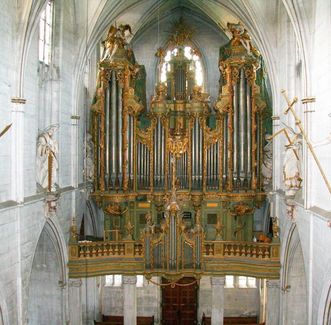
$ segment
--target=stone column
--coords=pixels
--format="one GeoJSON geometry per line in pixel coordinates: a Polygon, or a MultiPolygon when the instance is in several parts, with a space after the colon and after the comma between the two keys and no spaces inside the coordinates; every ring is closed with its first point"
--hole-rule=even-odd
{"type": "Polygon", "coordinates": [[[279,318],[280,306],[280,281],[278,280],[267,280],[267,293],[266,314],[266,325],[278,325],[280,320],[279,318]]]}
{"type": "Polygon", "coordinates": [[[212,297],[212,306],[211,321],[211,325],[223,325],[224,319],[224,293],[225,277],[211,277],[212,297]]]}
{"type": "Polygon", "coordinates": [[[12,200],[22,203],[24,200],[24,158],[23,160],[24,152],[24,106],[26,102],[25,98],[14,97],[11,98],[12,106],[12,122],[11,131],[13,142],[12,140],[11,161],[11,177],[12,175],[11,194],[12,200]]]}
{"type": "Polygon", "coordinates": [[[81,325],[82,323],[82,312],[81,289],[82,283],[81,279],[69,279],[69,314],[70,324],[77,325],[81,325]]]}
{"type": "Polygon", "coordinates": [[[124,318],[124,325],[136,325],[137,323],[136,318],[137,320],[137,308],[136,287],[136,276],[123,276],[123,282],[124,304],[123,308],[124,318]]]}

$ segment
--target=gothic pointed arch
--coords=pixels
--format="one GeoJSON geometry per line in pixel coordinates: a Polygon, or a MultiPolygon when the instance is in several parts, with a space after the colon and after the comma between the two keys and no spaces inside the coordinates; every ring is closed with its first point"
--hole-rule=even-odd
{"type": "Polygon", "coordinates": [[[28,292],[28,300],[27,321],[31,324],[38,324],[56,321],[56,323],[65,323],[66,319],[66,312],[65,301],[67,293],[67,272],[66,268],[67,260],[66,244],[60,227],[55,219],[47,219],[47,220],[40,234],[33,259],[28,292]]]}

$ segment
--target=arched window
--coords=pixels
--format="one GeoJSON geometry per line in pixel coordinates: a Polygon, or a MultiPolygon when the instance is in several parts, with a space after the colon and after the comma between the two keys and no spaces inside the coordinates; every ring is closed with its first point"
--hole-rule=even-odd
{"type": "Polygon", "coordinates": [[[162,65],[160,79],[161,82],[167,82],[167,72],[170,72],[171,66],[169,61],[176,60],[182,53],[186,59],[190,61],[189,69],[194,75],[195,84],[199,86],[203,86],[203,70],[200,56],[198,51],[189,46],[183,47],[176,47],[173,49],[167,51],[162,65]]]}
{"type": "Polygon", "coordinates": [[[48,0],[45,8],[42,12],[40,17],[39,28],[39,61],[45,64],[45,65],[49,65],[51,58],[52,36],[53,13],[53,0],[48,0]]]}

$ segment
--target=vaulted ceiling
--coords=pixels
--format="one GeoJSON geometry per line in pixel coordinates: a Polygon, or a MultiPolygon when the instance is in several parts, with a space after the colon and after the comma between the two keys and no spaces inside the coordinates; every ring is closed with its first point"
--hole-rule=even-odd
{"type": "MultiPolygon", "coordinates": [[[[226,26],[228,22],[235,22],[242,21],[250,31],[253,37],[258,38],[258,30],[256,25],[261,18],[266,18],[272,26],[272,20],[276,20],[276,16],[278,0],[272,1],[258,0],[234,0],[157,0],[123,0],[119,1],[107,0],[88,0],[89,34],[91,40],[100,39],[106,31],[110,24],[116,21],[119,23],[130,23],[134,34],[138,34],[149,26],[178,11],[187,12],[199,17],[209,23],[214,25],[220,32],[224,32],[229,36],[226,26]],[[264,16],[266,11],[270,13],[270,17],[258,17],[257,12],[264,16]]],[[[83,5],[82,2],[77,1],[76,7],[83,5]]]]}
{"type": "MultiPolygon", "coordinates": [[[[279,0],[268,1],[262,0],[118,0],[92,0],[84,1],[76,0],[75,5],[77,14],[76,18],[78,25],[80,20],[83,27],[88,20],[87,35],[87,39],[82,44],[82,49],[81,54],[86,53],[85,48],[87,44],[88,49],[87,53],[91,53],[95,48],[99,41],[104,38],[110,25],[116,22],[119,24],[124,23],[131,25],[133,33],[133,43],[137,40],[144,34],[146,30],[159,26],[159,30],[165,21],[173,20],[177,17],[182,16],[194,21],[196,27],[199,31],[199,25],[206,25],[223,40],[230,37],[230,35],[226,27],[228,22],[236,22],[240,21],[245,25],[251,36],[253,41],[266,59],[268,70],[272,70],[273,61],[271,52],[274,45],[269,43],[275,42],[275,30],[278,14],[279,0]],[[87,15],[81,15],[83,11],[87,15]]],[[[166,33],[162,36],[160,32],[160,38],[157,39],[160,45],[165,42],[166,33]]],[[[82,56],[80,61],[83,65],[84,60],[82,56]]]]}

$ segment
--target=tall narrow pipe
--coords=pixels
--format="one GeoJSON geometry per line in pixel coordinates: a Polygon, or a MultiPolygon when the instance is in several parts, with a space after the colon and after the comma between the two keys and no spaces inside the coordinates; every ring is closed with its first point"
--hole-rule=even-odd
{"type": "Polygon", "coordinates": [[[240,89],[239,116],[239,149],[240,162],[239,167],[239,176],[242,184],[244,180],[245,174],[245,165],[244,167],[245,159],[245,154],[244,150],[245,146],[245,136],[246,132],[245,127],[245,121],[246,99],[246,89],[245,84],[244,69],[240,69],[240,89]]]}
{"type": "Polygon", "coordinates": [[[228,175],[228,169],[227,165],[228,159],[228,146],[227,148],[228,140],[228,127],[227,129],[228,123],[228,119],[227,114],[224,118],[224,123],[223,127],[224,131],[223,152],[223,177],[226,182],[228,175]]]}
{"type": "Polygon", "coordinates": [[[146,145],[145,148],[146,146],[145,153],[145,159],[146,163],[145,174],[145,188],[148,187],[149,182],[150,168],[150,159],[149,150],[146,145]]]}
{"type": "Polygon", "coordinates": [[[158,182],[160,185],[161,173],[161,160],[162,162],[161,153],[161,142],[162,132],[161,119],[162,118],[158,117],[158,150],[157,154],[158,160],[157,158],[158,163],[157,164],[157,168],[158,182]]]}
{"type": "Polygon", "coordinates": [[[246,100],[247,128],[247,166],[245,172],[247,179],[248,177],[248,182],[250,181],[252,165],[251,167],[251,154],[252,156],[251,147],[251,91],[249,83],[246,80],[246,100]]]}
{"type": "Polygon", "coordinates": [[[116,126],[117,120],[117,114],[116,103],[117,105],[116,96],[116,80],[115,71],[112,71],[111,94],[111,115],[112,125],[111,129],[112,147],[112,162],[111,160],[112,168],[111,177],[113,185],[115,184],[116,172],[117,170],[116,165],[117,167],[116,160],[116,153],[117,147],[116,149],[117,141],[117,124],[116,126]]]}
{"type": "Polygon", "coordinates": [[[211,144],[207,150],[206,149],[207,159],[207,173],[206,178],[207,186],[210,187],[211,183],[212,165],[212,146],[211,144]]]}
{"type": "Polygon", "coordinates": [[[211,158],[210,156],[211,162],[211,166],[210,177],[210,181],[211,187],[214,187],[214,181],[215,167],[215,163],[214,159],[215,153],[215,144],[212,144],[211,147],[211,158]]]}
{"type": "Polygon", "coordinates": [[[183,179],[184,181],[183,188],[186,188],[187,186],[187,152],[185,152],[183,156],[183,167],[184,165],[183,172],[183,179]]]}
{"type": "Polygon", "coordinates": [[[191,137],[191,147],[192,145],[191,154],[191,175],[191,183],[194,184],[195,180],[195,166],[196,162],[195,155],[195,122],[193,125],[191,137]]]}
{"type": "Polygon", "coordinates": [[[100,144],[101,138],[101,126],[100,128],[101,120],[101,114],[98,114],[97,120],[98,124],[97,122],[98,127],[97,129],[98,147],[98,172],[97,174],[100,180],[100,189],[101,187],[101,180],[102,182],[101,175],[102,175],[101,170],[101,164],[102,166],[101,159],[101,148],[100,144]]]}
{"type": "Polygon", "coordinates": [[[211,153],[210,156],[211,163],[209,164],[211,164],[210,179],[210,188],[212,189],[214,186],[214,167],[215,169],[214,161],[214,157],[215,149],[214,151],[215,146],[213,143],[210,148],[211,153]]]}
{"type": "Polygon", "coordinates": [[[214,155],[214,167],[215,165],[214,174],[214,184],[216,190],[218,184],[217,183],[218,167],[218,158],[219,146],[219,142],[216,142],[214,146],[215,146],[214,155]]]}
{"type": "Polygon", "coordinates": [[[156,123],[156,127],[154,128],[153,135],[154,156],[154,186],[157,187],[158,185],[158,132],[157,127],[158,129],[158,123],[156,123]]]}
{"type": "Polygon", "coordinates": [[[133,155],[132,150],[132,144],[134,143],[131,143],[132,135],[132,130],[131,126],[132,122],[132,118],[131,115],[127,115],[128,121],[127,143],[128,145],[127,156],[126,158],[128,163],[127,164],[128,183],[128,188],[131,189],[131,182],[132,166],[132,162],[131,160],[133,155]]]}
{"type": "Polygon", "coordinates": [[[141,174],[141,184],[142,188],[144,188],[145,180],[145,168],[146,164],[145,155],[145,145],[143,144],[141,144],[142,151],[141,156],[141,163],[142,167],[141,174]]]}
{"type": "Polygon", "coordinates": [[[109,101],[110,97],[109,92],[109,88],[108,86],[106,90],[105,107],[105,120],[106,124],[105,126],[106,130],[105,134],[106,138],[105,145],[106,149],[105,156],[105,183],[106,189],[109,189],[109,184],[110,164],[110,150],[111,152],[110,143],[110,103],[109,101]]]}
{"type": "Polygon", "coordinates": [[[199,130],[199,174],[200,186],[202,183],[203,165],[203,151],[204,145],[203,147],[202,132],[202,128],[200,125],[199,130]]]}
{"type": "Polygon", "coordinates": [[[117,175],[120,187],[122,183],[122,157],[123,153],[122,142],[123,141],[122,136],[122,122],[123,124],[122,117],[122,89],[118,84],[118,89],[117,93],[118,97],[117,100],[117,109],[118,113],[117,113],[118,139],[118,149],[117,147],[118,158],[117,175]]]}
{"type": "Polygon", "coordinates": [[[199,131],[198,122],[196,119],[196,125],[195,142],[195,177],[195,186],[196,188],[198,183],[199,165],[199,145],[198,141],[199,131]]]}
{"type": "Polygon", "coordinates": [[[139,141],[137,144],[137,163],[136,161],[137,165],[137,186],[138,190],[140,188],[141,172],[141,144],[139,141]]]}
{"type": "Polygon", "coordinates": [[[165,134],[164,129],[162,125],[162,124],[160,125],[161,129],[161,143],[160,158],[161,156],[160,163],[160,175],[161,183],[160,181],[161,186],[164,186],[164,167],[165,163],[164,148],[164,142],[165,134]]]}
{"type": "Polygon", "coordinates": [[[234,180],[237,180],[238,176],[238,152],[237,148],[238,144],[238,117],[239,103],[238,98],[239,100],[238,83],[234,85],[233,106],[233,176],[234,180]]]}

